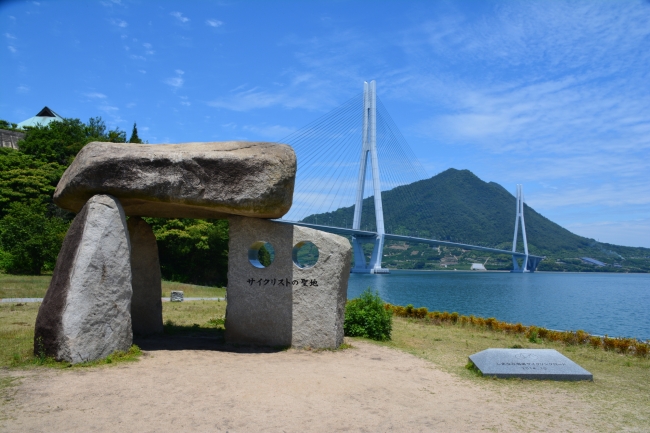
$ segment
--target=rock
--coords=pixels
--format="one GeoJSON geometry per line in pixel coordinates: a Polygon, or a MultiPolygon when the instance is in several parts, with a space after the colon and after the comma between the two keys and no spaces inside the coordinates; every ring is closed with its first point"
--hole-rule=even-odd
{"type": "Polygon", "coordinates": [[[170,296],[170,302],[183,302],[184,298],[184,292],[182,291],[171,291],[170,296]]]}
{"type": "Polygon", "coordinates": [[[296,168],[296,156],[291,146],[272,143],[231,141],[226,142],[151,145],[147,144],[93,142],[84,147],[62,176],[54,194],[54,201],[58,206],[77,213],[89,198],[96,194],[110,194],[119,199],[127,215],[173,218],[223,218],[227,213],[262,218],[280,218],[291,208],[296,168]]]}
{"type": "Polygon", "coordinates": [[[351,247],[349,241],[343,237],[311,229],[258,219],[241,217],[230,217],[230,228],[226,326],[225,338],[229,343],[320,348],[338,348],[343,341],[343,324],[351,257],[351,247]],[[300,268],[293,262],[292,253],[295,244],[309,240],[319,248],[318,262],[312,268],[300,268]],[[249,253],[250,247],[267,241],[274,249],[275,257],[271,265],[265,268],[259,268],[250,263],[249,257],[258,258],[256,249],[249,253]]]}
{"type": "Polygon", "coordinates": [[[34,351],[37,355],[42,351],[58,360],[65,360],[72,363],[91,361],[103,358],[118,350],[127,351],[132,344],[131,305],[132,290],[129,239],[124,212],[118,200],[108,195],[97,195],[90,199],[75,218],[68,231],[56,263],[52,279],[38,313],[35,329],[34,351]]]}
{"type": "Polygon", "coordinates": [[[130,217],[127,223],[131,247],[131,258],[132,286],[133,294],[131,302],[131,316],[133,333],[137,335],[146,335],[163,332],[161,273],[156,239],[152,229],[144,220],[138,217],[130,217]]]}

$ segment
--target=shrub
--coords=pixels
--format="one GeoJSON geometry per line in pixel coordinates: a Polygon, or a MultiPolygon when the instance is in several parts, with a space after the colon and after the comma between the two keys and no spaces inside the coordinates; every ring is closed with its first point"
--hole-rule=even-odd
{"type": "Polygon", "coordinates": [[[392,328],[392,311],[384,308],[384,304],[378,293],[372,291],[368,288],[357,298],[348,301],[345,312],[344,329],[345,335],[350,336],[358,336],[380,341],[390,340],[392,328]]]}

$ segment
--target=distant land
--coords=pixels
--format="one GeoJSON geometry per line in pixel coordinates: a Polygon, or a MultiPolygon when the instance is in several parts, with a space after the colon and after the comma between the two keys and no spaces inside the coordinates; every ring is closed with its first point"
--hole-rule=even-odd
{"type": "MultiPolygon", "coordinates": [[[[468,170],[459,170],[451,168],[429,179],[419,181],[382,192],[385,226],[387,232],[511,250],[514,230],[516,198],[498,183],[483,181],[468,170]]],[[[629,247],[603,243],[574,234],[525,205],[525,218],[529,253],[548,257],[538,267],[539,271],[606,272],[650,272],[650,248],[629,247]],[[584,261],[583,257],[594,259],[607,265],[600,266],[584,261]]],[[[511,257],[461,249],[394,242],[387,242],[384,252],[383,265],[393,269],[469,269],[472,263],[484,263],[488,270],[512,270],[511,257]]],[[[335,226],[351,226],[354,209],[352,205],[330,212],[308,216],[302,221],[335,226]]],[[[375,230],[374,209],[374,196],[364,200],[361,229],[375,230]]],[[[520,233],[518,251],[524,251],[520,233]]],[[[366,253],[370,254],[371,246],[367,244],[366,253]]]]}

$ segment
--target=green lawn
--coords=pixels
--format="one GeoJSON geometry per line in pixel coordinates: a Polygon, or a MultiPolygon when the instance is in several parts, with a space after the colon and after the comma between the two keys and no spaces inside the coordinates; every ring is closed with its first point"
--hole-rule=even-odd
{"type": "MultiPolygon", "coordinates": [[[[0,274],[0,299],[7,298],[43,298],[47,289],[52,276],[23,276],[0,274]]],[[[226,289],[222,287],[212,287],[200,286],[174,282],[162,281],[162,297],[169,297],[172,290],[179,290],[183,291],[185,297],[225,297],[226,289]]]]}

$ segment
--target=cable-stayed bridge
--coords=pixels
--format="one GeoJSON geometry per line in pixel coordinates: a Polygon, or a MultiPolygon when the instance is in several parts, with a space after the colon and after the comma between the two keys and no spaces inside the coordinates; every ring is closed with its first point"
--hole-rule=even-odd
{"type": "MultiPolygon", "coordinates": [[[[293,207],[279,222],[309,227],[323,231],[351,237],[355,262],[352,273],[389,274],[388,268],[381,267],[385,241],[399,241],[512,255],[513,272],[534,272],[544,257],[529,254],[524,221],[523,189],[517,184],[515,229],[511,251],[452,240],[444,240],[404,233],[390,233],[409,231],[399,225],[399,221],[389,220],[387,228],[381,193],[427,178],[426,172],[413,153],[376,93],[376,82],[364,82],[364,92],[281,141],[292,146],[296,151],[298,162],[293,207]],[[523,241],[523,252],[517,252],[518,234],[520,223],[523,241]],[[372,253],[368,261],[363,249],[363,244],[373,244],[372,253]],[[344,212],[354,205],[353,212],[344,212]]],[[[403,188],[404,200],[418,204],[418,198],[407,188],[403,188]]]]}

